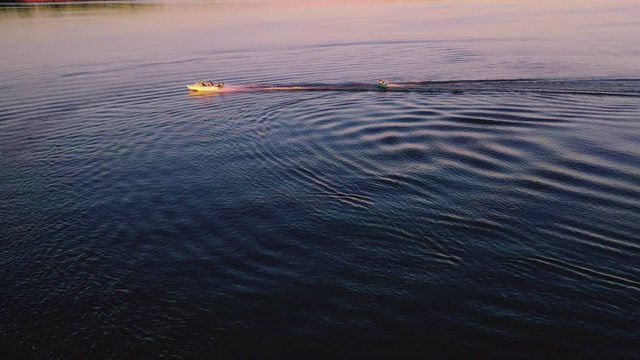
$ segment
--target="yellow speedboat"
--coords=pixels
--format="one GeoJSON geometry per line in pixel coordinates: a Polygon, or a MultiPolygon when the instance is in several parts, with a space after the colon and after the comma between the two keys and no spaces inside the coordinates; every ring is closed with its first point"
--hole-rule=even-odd
{"type": "Polygon", "coordinates": [[[191,91],[213,92],[219,91],[223,88],[224,84],[223,82],[222,82],[215,84],[213,82],[209,81],[208,82],[204,81],[200,81],[192,85],[187,85],[188,89],[193,90],[191,91]]]}

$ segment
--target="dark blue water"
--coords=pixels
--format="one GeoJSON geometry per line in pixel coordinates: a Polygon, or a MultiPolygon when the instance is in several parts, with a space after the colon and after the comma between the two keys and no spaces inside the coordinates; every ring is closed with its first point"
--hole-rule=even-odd
{"type": "Polygon", "coordinates": [[[189,359],[342,358],[638,359],[640,352],[640,88],[634,44],[628,37],[610,41],[606,36],[638,31],[637,22],[614,24],[598,37],[591,37],[602,10],[621,20],[637,7],[632,3],[485,4],[481,19],[472,16],[477,5],[460,2],[367,2],[350,4],[216,3],[71,5],[0,8],[3,47],[10,50],[0,74],[0,354],[3,359],[189,359]],[[554,11],[565,11],[573,26],[557,20],[563,36],[507,32],[497,20],[525,18],[543,24],[554,11]],[[226,93],[191,94],[184,85],[203,78],[227,82],[226,93]],[[382,18],[405,27],[371,34],[382,18]],[[390,80],[387,91],[372,86],[379,77],[390,80]],[[214,21],[191,23],[197,17],[214,21]]]}

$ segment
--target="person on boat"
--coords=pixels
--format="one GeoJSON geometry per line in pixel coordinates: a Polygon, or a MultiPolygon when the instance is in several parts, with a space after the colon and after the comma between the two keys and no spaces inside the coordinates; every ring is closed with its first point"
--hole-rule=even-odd
{"type": "Polygon", "coordinates": [[[198,82],[197,85],[200,86],[205,86],[205,82],[206,81],[202,80],[198,82]]]}
{"type": "Polygon", "coordinates": [[[378,80],[378,86],[383,86],[387,85],[387,82],[383,80],[378,80]]]}
{"type": "Polygon", "coordinates": [[[222,82],[218,83],[217,86],[218,88],[222,88],[224,85],[224,83],[222,82]]]}
{"type": "Polygon", "coordinates": [[[211,81],[210,80],[207,84],[207,86],[214,86],[213,82],[211,81]]]}

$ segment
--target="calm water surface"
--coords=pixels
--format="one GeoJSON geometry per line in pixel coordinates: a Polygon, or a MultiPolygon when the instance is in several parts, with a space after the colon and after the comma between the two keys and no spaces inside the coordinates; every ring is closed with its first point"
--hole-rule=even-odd
{"type": "Polygon", "coordinates": [[[182,359],[341,358],[640,359],[640,22],[638,1],[283,1],[269,0],[88,3],[0,7],[0,344],[2,359],[182,359]],[[224,94],[190,94],[184,85],[201,79],[226,82],[224,94]],[[371,86],[380,78],[390,80],[387,91],[371,86]]]}

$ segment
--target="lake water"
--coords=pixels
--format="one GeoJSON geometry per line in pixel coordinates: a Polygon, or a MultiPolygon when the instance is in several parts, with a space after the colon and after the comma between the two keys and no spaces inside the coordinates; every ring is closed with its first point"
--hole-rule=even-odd
{"type": "Polygon", "coordinates": [[[118,2],[0,6],[0,357],[4,359],[203,359],[338,358],[640,359],[640,3],[636,1],[375,1],[188,1],[118,2]],[[192,94],[184,86],[201,79],[226,82],[224,93],[192,94]],[[390,81],[386,91],[373,86],[378,78],[390,81]]]}

